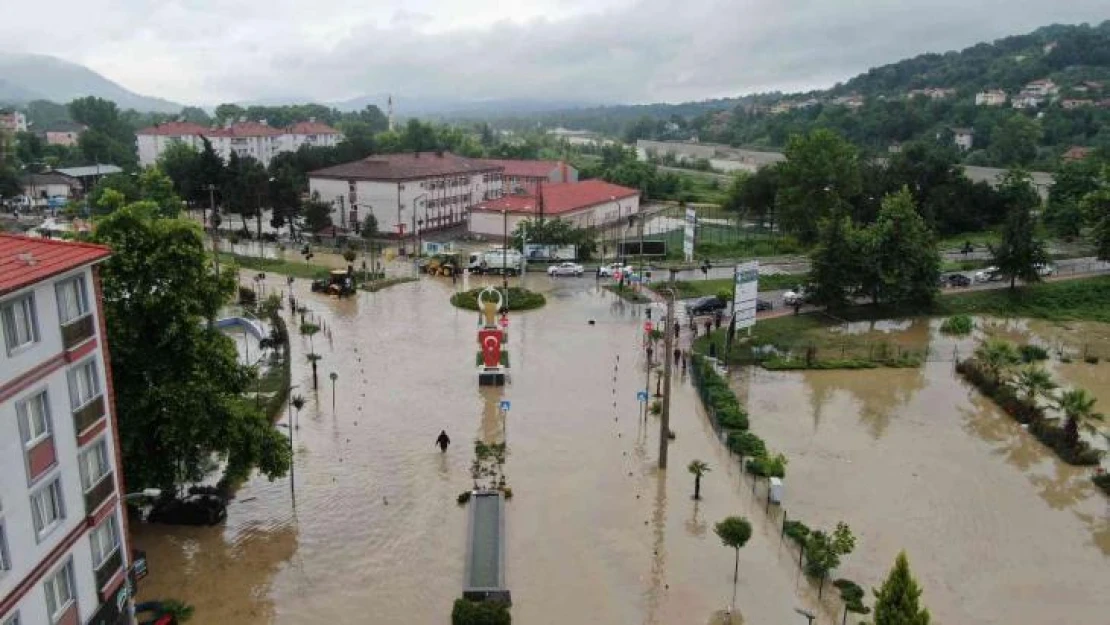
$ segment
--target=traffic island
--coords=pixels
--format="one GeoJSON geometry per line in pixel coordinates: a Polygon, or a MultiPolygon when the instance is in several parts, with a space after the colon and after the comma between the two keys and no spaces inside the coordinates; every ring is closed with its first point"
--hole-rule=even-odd
{"type": "Polygon", "coordinates": [[[604,289],[613,293],[622,299],[634,303],[649,303],[653,300],[648,296],[630,286],[622,286],[618,284],[604,285],[604,289]]]}
{"type": "MultiPolygon", "coordinates": [[[[507,289],[499,288],[493,289],[501,294],[506,302],[508,312],[538,309],[546,304],[546,298],[541,294],[530,290],[517,287],[511,287],[507,289]]],[[[478,295],[487,287],[482,287],[453,294],[450,301],[452,305],[468,310],[479,311],[478,295]]]]}

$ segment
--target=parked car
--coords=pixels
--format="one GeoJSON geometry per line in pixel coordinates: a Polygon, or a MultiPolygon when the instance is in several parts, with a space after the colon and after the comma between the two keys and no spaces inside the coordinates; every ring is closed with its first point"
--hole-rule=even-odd
{"type": "Polygon", "coordinates": [[[941,286],[956,287],[969,287],[972,281],[968,276],[962,273],[955,273],[947,275],[941,277],[941,286]]]}
{"type": "Polygon", "coordinates": [[[215,525],[226,519],[226,500],[215,494],[191,494],[181,499],[172,498],[160,500],[156,503],[147,516],[147,522],[177,525],[215,525]]]}
{"type": "Polygon", "coordinates": [[[632,273],[634,268],[629,265],[623,265],[619,263],[613,263],[609,265],[600,266],[600,275],[603,277],[612,277],[619,271],[625,273],[632,273]]]}
{"type": "Polygon", "coordinates": [[[979,271],[974,274],[974,281],[979,283],[1003,280],[1003,277],[998,267],[992,266],[979,271]]]}
{"type": "Polygon", "coordinates": [[[688,316],[695,316],[709,314],[719,311],[724,311],[727,307],[727,303],[714,296],[709,296],[698,299],[694,303],[686,305],[686,312],[688,316]]]}
{"type": "Polygon", "coordinates": [[[808,294],[803,287],[795,287],[797,288],[785,292],[783,297],[784,305],[789,306],[805,303],[808,296],[808,294]]]}
{"type": "Polygon", "coordinates": [[[757,312],[769,311],[773,309],[773,303],[767,300],[758,299],[756,304],[756,308],[757,312]]]}
{"type": "Polygon", "coordinates": [[[577,264],[570,262],[563,262],[558,264],[549,266],[547,270],[548,275],[553,277],[558,276],[581,276],[584,270],[582,265],[577,264]]]}
{"type": "Polygon", "coordinates": [[[1055,268],[1052,264],[1048,263],[1038,263],[1034,265],[1034,266],[1039,276],[1044,277],[1052,276],[1055,272],[1055,268]]]}

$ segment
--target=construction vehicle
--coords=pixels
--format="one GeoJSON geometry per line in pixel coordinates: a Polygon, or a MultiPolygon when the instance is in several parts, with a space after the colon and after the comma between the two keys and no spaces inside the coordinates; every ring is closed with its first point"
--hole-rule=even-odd
{"type": "Polygon", "coordinates": [[[439,276],[448,277],[460,273],[462,262],[461,255],[457,253],[442,253],[433,256],[424,267],[425,272],[433,276],[439,276]]]}
{"type": "Polygon", "coordinates": [[[355,282],[353,274],[353,270],[350,266],[347,270],[332,270],[327,280],[316,280],[312,282],[311,289],[314,292],[324,293],[342,298],[351,295],[355,292],[355,282]]]}

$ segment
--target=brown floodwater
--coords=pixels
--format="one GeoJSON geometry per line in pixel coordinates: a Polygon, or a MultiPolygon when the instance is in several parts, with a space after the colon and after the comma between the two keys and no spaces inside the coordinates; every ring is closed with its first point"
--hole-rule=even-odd
{"type": "MultiPolygon", "coordinates": [[[[476,314],[451,308],[447,296],[466,283],[427,279],[341,301],[307,293],[307,282],[299,279],[292,288],[329,333],[315,336],[321,387],[313,392],[307,338],[293,336],[295,392],[307,398],[296,432],[296,507],[291,498],[289,477],[271,482],[257,476],[242,487],[223,526],[211,528],[134,527],[134,544],[148,552],[151,574],[140,585],[140,599],[177,598],[195,606],[195,622],[248,624],[353,623],[445,623],[462,587],[466,516],[455,497],[469,486],[473,439],[498,440],[502,434],[498,401],[512,400],[507,426],[509,452],[505,471],[515,496],[507,505],[507,580],[513,596],[513,621],[520,624],[611,623],[677,624],[726,622],[722,612],[731,598],[733,553],[714,536],[712,524],[731,514],[747,515],[755,526],[752,539],[741,552],[735,623],[791,623],[799,620],[794,607],[814,608],[814,590],[797,572],[794,553],[780,541],[777,522],[763,515],[763,495],[752,495],[704,417],[688,379],[675,373],[670,470],[657,471],[658,423],[655,416],[641,422],[635,393],[644,386],[638,310],[597,289],[593,280],[527,276],[528,285],[548,294],[546,308],[512,316],[510,349],[513,367],[510,387],[478,389],[474,371],[476,314]],[[707,461],[713,470],[702,480],[703,501],[692,502],[693,479],[685,467],[693,458],[707,461]],[[454,440],[446,455],[433,445],[441,428],[454,440]],[[337,373],[334,411],[330,373],[337,373]]],[[[276,276],[268,276],[269,289],[289,288],[276,276]]]]}
{"type": "MultiPolygon", "coordinates": [[[[753,429],[789,458],[786,511],[812,526],[832,528],[840,520],[847,522],[859,537],[856,552],[847,557],[838,573],[869,587],[881,582],[899,550],[906,550],[935,622],[945,624],[1106,623],[1110,614],[1110,501],[1090,482],[1091,469],[1067,466],[989,401],[957,377],[950,357],[926,363],[922,368],[855,371],[774,372],[749,368],[734,374],[733,385],[747,401],[753,429]]],[[[1060,325],[979,319],[975,337],[956,339],[939,335],[937,319],[851,327],[850,332],[867,333],[936,354],[967,353],[983,333],[1071,349],[1106,336],[1106,328],[1097,324],[1060,325]]],[[[1108,402],[1108,365],[1048,363],[1062,384],[1082,386],[1108,402]]]]}

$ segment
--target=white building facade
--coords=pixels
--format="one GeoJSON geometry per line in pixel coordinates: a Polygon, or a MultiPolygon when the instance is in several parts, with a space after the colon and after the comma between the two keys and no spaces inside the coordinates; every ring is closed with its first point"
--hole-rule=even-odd
{"type": "Polygon", "coordinates": [[[1005,104],[1007,99],[1007,94],[1001,90],[987,90],[976,94],[974,103],[978,106],[1001,106],[1005,104]]]}
{"type": "MultiPolygon", "coordinates": [[[[623,224],[630,216],[640,213],[640,194],[637,190],[597,180],[580,181],[542,186],[544,219],[558,219],[569,222],[574,228],[606,227],[623,224]]],[[[536,196],[528,195],[507,195],[501,198],[484,202],[474,208],[471,215],[469,226],[470,233],[496,239],[500,239],[512,233],[521,221],[538,219],[540,212],[540,205],[536,196]]]]}
{"type": "Polygon", "coordinates": [[[376,218],[378,231],[399,236],[465,224],[472,207],[485,199],[500,197],[502,186],[502,168],[476,159],[468,159],[449,153],[407,153],[401,154],[378,155],[308,173],[310,193],[319,200],[331,204],[333,225],[353,231],[370,213],[376,218]]]}
{"type": "Polygon", "coordinates": [[[131,624],[127,521],[122,503],[124,490],[115,417],[97,266],[110,252],[102,246],[0,235],[0,367],[5,373],[0,390],[0,623],[24,625],[131,624]]]}
{"type": "Polygon", "coordinates": [[[9,111],[7,112],[0,112],[0,131],[5,131],[13,133],[18,132],[24,132],[28,129],[26,117],[21,111],[9,111]]]}
{"type": "Polygon", "coordinates": [[[218,127],[208,127],[187,122],[169,122],[140,130],[135,134],[140,165],[144,167],[153,165],[170,145],[181,143],[199,151],[203,149],[204,138],[208,140],[217,154],[226,162],[233,153],[241,157],[252,157],[266,167],[277,154],[295,151],[304,145],[319,147],[334,147],[343,140],[342,134],[329,126],[312,120],[295,124],[287,128],[271,127],[264,120],[256,122],[241,119],[237,122],[218,127]]]}

